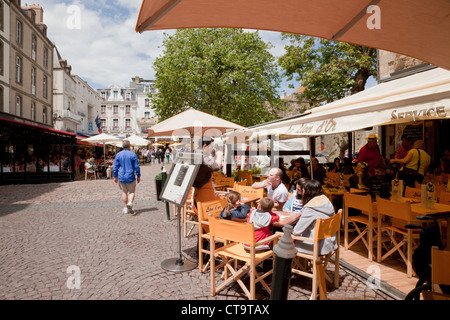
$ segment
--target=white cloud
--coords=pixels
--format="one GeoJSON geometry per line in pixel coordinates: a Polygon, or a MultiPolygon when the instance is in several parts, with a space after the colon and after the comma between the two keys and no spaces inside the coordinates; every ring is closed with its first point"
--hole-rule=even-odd
{"type": "MultiPolygon", "coordinates": [[[[48,27],[48,37],[57,47],[63,59],[67,60],[72,67],[72,72],[88,82],[94,89],[106,88],[113,84],[127,86],[134,76],[139,76],[145,79],[154,79],[155,77],[152,65],[156,58],[162,54],[163,33],[173,34],[174,30],[154,31],[147,31],[140,34],[135,31],[135,27],[142,2],[142,0],[94,0],[72,1],[43,0],[38,3],[44,8],[44,22],[48,27]]],[[[274,56],[279,57],[285,51],[278,32],[260,31],[261,36],[265,41],[269,41],[276,47],[270,50],[274,56]]],[[[285,91],[289,93],[294,90],[288,88],[284,82],[279,92],[285,91]]]]}

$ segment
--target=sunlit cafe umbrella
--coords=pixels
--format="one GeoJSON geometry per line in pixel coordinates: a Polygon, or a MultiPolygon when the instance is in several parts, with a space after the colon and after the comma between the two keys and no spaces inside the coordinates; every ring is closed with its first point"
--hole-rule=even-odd
{"type": "Polygon", "coordinates": [[[327,0],[286,0],[282,1],[264,0],[216,0],[212,1],[198,0],[143,0],[135,30],[141,33],[147,30],[157,30],[191,28],[237,28],[267,30],[299,34],[361,45],[407,55],[446,69],[450,69],[449,53],[450,49],[450,2],[446,0],[425,1],[421,0],[396,1],[392,0],[374,0],[370,1],[352,0],[337,1],[327,0]]]}
{"type": "Polygon", "coordinates": [[[193,140],[194,136],[200,136],[204,135],[213,136],[217,136],[225,132],[230,129],[244,129],[244,127],[234,123],[201,111],[191,108],[163,121],[148,129],[148,133],[149,137],[173,135],[171,136],[188,136],[191,140],[191,150],[193,150],[193,140]]]}
{"type": "Polygon", "coordinates": [[[94,144],[99,143],[103,144],[103,151],[104,159],[106,159],[105,154],[105,144],[108,142],[119,142],[123,140],[119,138],[120,137],[110,135],[103,133],[81,140],[94,144]]]}
{"type": "Polygon", "coordinates": [[[134,146],[140,147],[143,146],[147,146],[151,142],[146,139],[136,135],[130,135],[130,136],[125,138],[124,140],[126,140],[130,141],[130,144],[134,146]]]}

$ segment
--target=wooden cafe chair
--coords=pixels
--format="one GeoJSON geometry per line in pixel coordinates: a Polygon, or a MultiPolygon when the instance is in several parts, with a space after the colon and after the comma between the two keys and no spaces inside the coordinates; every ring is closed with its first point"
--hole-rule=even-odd
{"type": "MultiPolygon", "coordinates": [[[[205,202],[199,202],[198,205],[199,230],[198,235],[198,241],[199,249],[198,247],[199,261],[199,271],[203,273],[206,271],[209,265],[209,259],[204,267],[204,259],[203,254],[207,254],[210,255],[210,250],[204,247],[204,240],[210,243],[210,238],[209,217],[219,218],[220,213],[226,206],[228,202],[226,198],[219,198],[216,200],[205,202]]],[[[216,239],[216,241],[225,242],[219,239],[216,239]]]]}
{"type": "Polygon", "coordinates": [[[241,198],[254,198],[257,200],[252,201],[252,203],[248,205],[255,208],[257,204],[264,196],[264,188],[262,188],[256,189],[250,186],[243,186],[241,185],[237,187],[237,192],[239,192],[241,196],[241,198]]]}
{"type": "Polygon", "coordinates": [[[273,274],[273,267],[268,271],[263,271],[261,275],[257,272],[256,267],[265,260],[273,258],[274,254],[272,250],[257,250],[258,246],[278,239],[279,235],[275,234],[256,243],[254,225],[251,223],[243,223],[210,217],[209,220],[210,224],[211,246],[210,264],[211,296],[215,296],[219,292],[231,283],[236,281],[244,292],[248,299],[255,300],[256,284],[260,283],[266,291],[270,294],[271,290],[264,279],[273,274]],[[224,268],[223,281],[216,287],[216,259],[219,258],[224,262],[217,267],[224,268]],[[215,238],[225,239],[229,243],[216,249],[215,238]],[[248,274],[250,277],[248,286],[240,279],[248,274]],[[244,248],[243,244],[247,244],[249,248],[248,250],[244,248]],[[239,262],[244,263],[244,266],[239,266],[239,262]]]}
{"type": "MultiPolygon", "coordinates": [[[[368,252],[368,260],[373,261],[374,259],[373,248],[374,239],[373,235],[375,234],[379,235],[379,232],[376,227],[376,221],[377,215],[375,214],[371,196],[369,194],[365,195],[361,195],[345,192],[343,197],[344,215],[344,246],[345,250],[349,249],[360,240],[363,242],[368,252]],[[352,225],[359,235],[349,243],[349,229],[352,225]],[[349,208],[353,208],[361,211],[361,214],[349,216],[349,208]]],[[[377,246],[381,246],[381,241],[379,236],[377,236],[377,246]]]]}
{"type": "Polygon", "coordinates": [[[194,206],[193,195],[193,190],[194,190],[191,186],[191,189],[189,193],[185,203],[182,208],[181,213],[181,219],[183,223],[184,238],[185,237],[189,237],[195,227],[199,224],[198,221],[198,216],[194,206]],[[189,227],[188,225],[190,225],[190,229],[189,227]]]}
{"type": "MultiPolygon", "coordinates": [[[[412,261],[412,255],[414,247],[414,242],[419,239],[419,231],[404,228],[405,224],[419,224],[415,216],[411,210],[411,202],[400,202],[384,199],[377,196],[376,199],[377,211],[379,216],[378,219],[382,219],[383,216],[388,216],[391,220],[391,224],[381,225],[380,229],[381,231],[380,237],[386,234],[393,246],[381,257],[379,263],[383,261],[397,251],[407,267],[407,277],[411,278],[413,274],[412,261]]],[[[377,250],[382,250],[379,246],[377,250]]]]}
{"type": "Polygon", "coordinates": [[[432,292],[443,293],[440,285],[450,286],[450,274],[449,270],[450,260],[450,251],[443,250],[439,250],[435,245],[431,250],[431,274],[432,292]]]}
{"type": "Polygon", "coordinates": [[[292,239],[295,241],[303,241],[313,243],[313,254],[298,252],[297,255],[293,261],[292,273],[307,277],[312,279],[312,289],[311,300],[316,300],[318,289],[320,299],[326,299],[327,295],[326,290],[326,280],[333,284],[337,289],[339,286],[339,266],[340,252],[339,250],[341,222],[342,216],[342,209],[339,209],[337,213],[332,217],[327,219],[317,219],[313,239],[292,235],[292,239]],[[332,237],[336,234],[337,249],[325,255],[319,255],[319,249],[321,240],[332,237]],[[332,279],[324,272],[329,262],[334,263],[334,279],[332,279]],[[311,267],[309,268],[299,259],[306,259],[311,267]],[[334,256],[334,260],[330,259],[334,256]]]}
{"type": "Polygon", "coordinates": [[[246,186],[247,184],[247,180],[243,180],[241,181],[235,182],[237,181],[235,181],[232,188],[227,188],[228,193],[230,191],[238,191],[238,186],[246,186]]]}
{"type": "Polygon", "coordinates": [[[420,198],[421,196],[421,188],[414,188],[407,186],[405,188],[405,197],[408,198],[420,198]]]}
{"type": "Polygon", "coordinates": [[[445,191],[441,191],[439,199],[439,203],[448,204],[450,205],[450,192],[445,191]]]}
{"type": "Polygon", "coordinates": [[[431,289],[422,291],[422,293],[424,300],[450,300],[450,296],[447,292],[443,292],[441,285],[450,286],[450,272],[448,272],[448,267],[450,264],[450,251],[440,250],[435,246],[431,248],[431,289]]]}
{"type": "Polygon", "coordinates": [[[247,186],[251,186],[253,183],[253,176],[251,172],[245,171],[240,171],[238,176],[240,181],[245,180],[246,180],[246,184],[247,186]]]}

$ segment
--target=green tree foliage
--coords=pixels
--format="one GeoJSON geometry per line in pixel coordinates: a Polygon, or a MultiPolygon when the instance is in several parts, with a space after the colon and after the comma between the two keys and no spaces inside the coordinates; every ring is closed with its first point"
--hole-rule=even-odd
{"type": "Polygon", "coordinates": [[[285,45],[286,52],[283,56],[279,58],[279,64],[284,71],[284,75],[290,80],[299,81],[305,89],[302,96],[310,105],[315,106],[343,98],[349,94],[353,94],[363,90],[367,80],[370,76],[376,76],[377,69],[376,54],[376,49],[361,46],[342,42],[330,41],[323,39],[300,35],[283,33],[282,36],[283,40],[289,40],[289,44],[285,45]]]}
{"type": "Polygon", "coordinates": [[[280,76],[277,71],[276,59],[269,52],[271,44],[266,43],[259,37],[258,32],[245,32],[240,29],[181,29],[171,36],[166,34],[163,43],[163,55],[157,58],[154,64],[157,93],[150,95],[156,114],[163,120],[181,112],[191,107],[214,115],[247,127],[276,119],[276,111],[281,108],[277,89],[280,83],[280,76]]]}

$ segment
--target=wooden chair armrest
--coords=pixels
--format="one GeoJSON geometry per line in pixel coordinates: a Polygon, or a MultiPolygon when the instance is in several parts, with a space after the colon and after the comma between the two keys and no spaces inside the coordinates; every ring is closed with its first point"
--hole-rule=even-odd
{"type": "Polygon", "coordinates": [[[292,235],[292,239],[294,240],[298,240],[303,241],[314,243],[314,239],[300,236],[296,236],[292,235]]]}
{"type": "Polygon", "coordinates": [[[281,236],[276,233],[266,238],[259,241],[260,242],[255,243],[255,246],[261,245],[279,238],[281,236]]]}
{"type": "MultiPolygon", "coordinates": [[[[314,240],[312,238],[308,238],[300,236],[291,235],[292,239],[295,240],[299,240],[303,241],[312,242],[313,244],[314,240]]],[[[285,233],[283,232],[278,231],[274,234],[280,235],[278,236],[280,237],[285,233]]]]}

